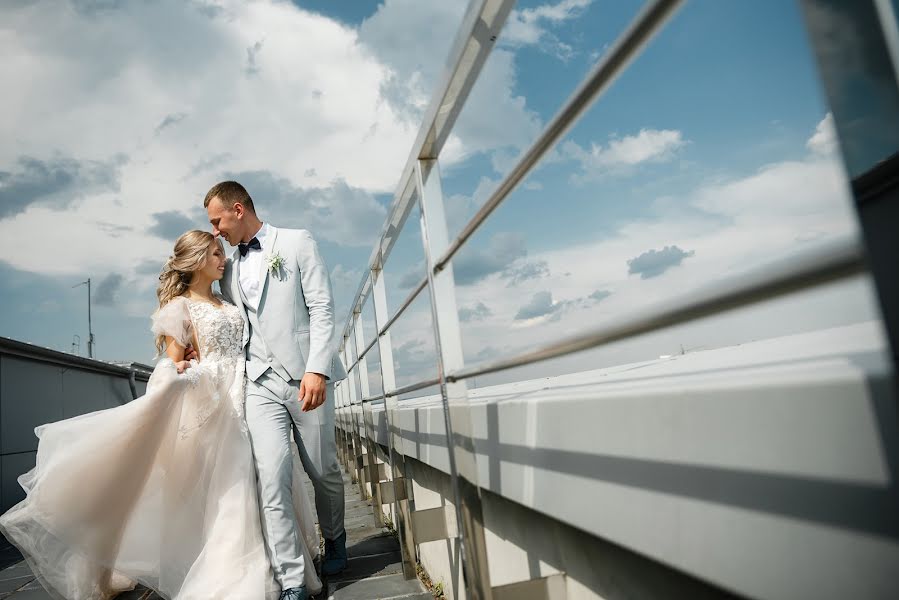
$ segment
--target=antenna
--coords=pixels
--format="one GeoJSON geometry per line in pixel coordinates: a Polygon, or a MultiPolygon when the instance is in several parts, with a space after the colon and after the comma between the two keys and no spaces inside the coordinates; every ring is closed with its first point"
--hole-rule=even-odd
{"type": "Polygon", "coordinates": [[[72,344],[72,354],[80,355],[80,346],[81,338],[78,334],[74,334],[72,344]]]}
{"type": "Polygon", "coordinates": [[[88,354],[89,358],[93,358],[94,336],[92,332],[91,311],[91,292],[90,294],[91,281],[89,277],[87,280],[72,286],[74,288],[83,285],[87,285],[88,291],[88,323],[89,327],[88,348],[88,354]]]}

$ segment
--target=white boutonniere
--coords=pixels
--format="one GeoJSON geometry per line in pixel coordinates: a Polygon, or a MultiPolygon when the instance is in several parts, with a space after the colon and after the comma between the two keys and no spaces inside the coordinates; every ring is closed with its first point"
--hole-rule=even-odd
{"type": "Polygon", "coordinates": [[[278,252],[267,255],[265,258],[268,268],[272,275],[276,277],[280,280],[280,274],[284,264],[284,259],[278,252]]]}

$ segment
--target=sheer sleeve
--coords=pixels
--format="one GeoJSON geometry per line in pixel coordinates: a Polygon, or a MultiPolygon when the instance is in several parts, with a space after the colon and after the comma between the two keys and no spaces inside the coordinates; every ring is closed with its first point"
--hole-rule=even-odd
{"type": "Polygon", "coordinates": [[[185,347],[190,344],[192,337],[192,325],[187,300],[182,297],[176,297],[160,308],[151,316],[152,324],[151,329],[154,334],[170,336],[179,344],[185,347]]]}

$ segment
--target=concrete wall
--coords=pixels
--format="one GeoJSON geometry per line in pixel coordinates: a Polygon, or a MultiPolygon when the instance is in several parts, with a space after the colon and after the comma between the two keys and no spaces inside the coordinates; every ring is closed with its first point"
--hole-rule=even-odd
{"type": "Polygon", "coordinates": [[[135,387],[138,395],[145,393],[149,367],[142,365],[124,367],[74,356],[8,340],[2,339],[0,343],[0,511],[5,511],[24,498],[24,492],[16,481],[19,476],[34,467],[38,440],[33,431],[38,425],[124,404],[133,399],[129,376],[131,369],[135,372],[135,387]]]}
{"type": "MultiPolygon", "coordinates": [[[[569,598],[711,597],[727,593],[756,598],[893,598],[899,563],[899,495],[895,377],[880,324],[870,323],[674,357],[670,359],[470,391],[480,484],[485,491],[484,511],[492,585],[521,581],[558,570],[567,572],[569,598]]],[[[411,459],[416,509],[451,503],[444,419],[439,397],[405,400],[391,418],[399,426],[404,455],[411,459]]],[[[461,598],[456,551],[447,541],[421,545],[420,559],[434,580],[444,580],[448,592],[461,598]]],[[[387,445],[386,417],[382,405],[373,405],[377,443],[387,445]]],[[[350,410],[342,408],[341,421],[346,425],[350,410]]]]}

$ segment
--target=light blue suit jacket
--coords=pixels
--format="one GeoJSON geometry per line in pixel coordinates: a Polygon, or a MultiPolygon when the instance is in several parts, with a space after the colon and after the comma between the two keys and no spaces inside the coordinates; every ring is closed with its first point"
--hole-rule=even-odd
{"type": "MultiPolygon", "coordinates": [[[[307,230],[281,229],[270,226],[271,231],[258,276],[262,282],[257,311],[261,332],[266,345],[293,379],[300,380],[306,372],[321,373],[333,382],[346,377],[346,372],[331,342],[335,328],[334,305],[329,276],[312,235],[307,230]],[[284,264],[276,271],[270,270],[265,256],[281,256],[284,264]]],[[[224,274],[220,284],[223,297],[241,309],[244,319],[243,345],[245,349],[249,341],[249,326],[239,287],[240,256],[236,247],[231,257],[227,259],[224,274]]]]}

